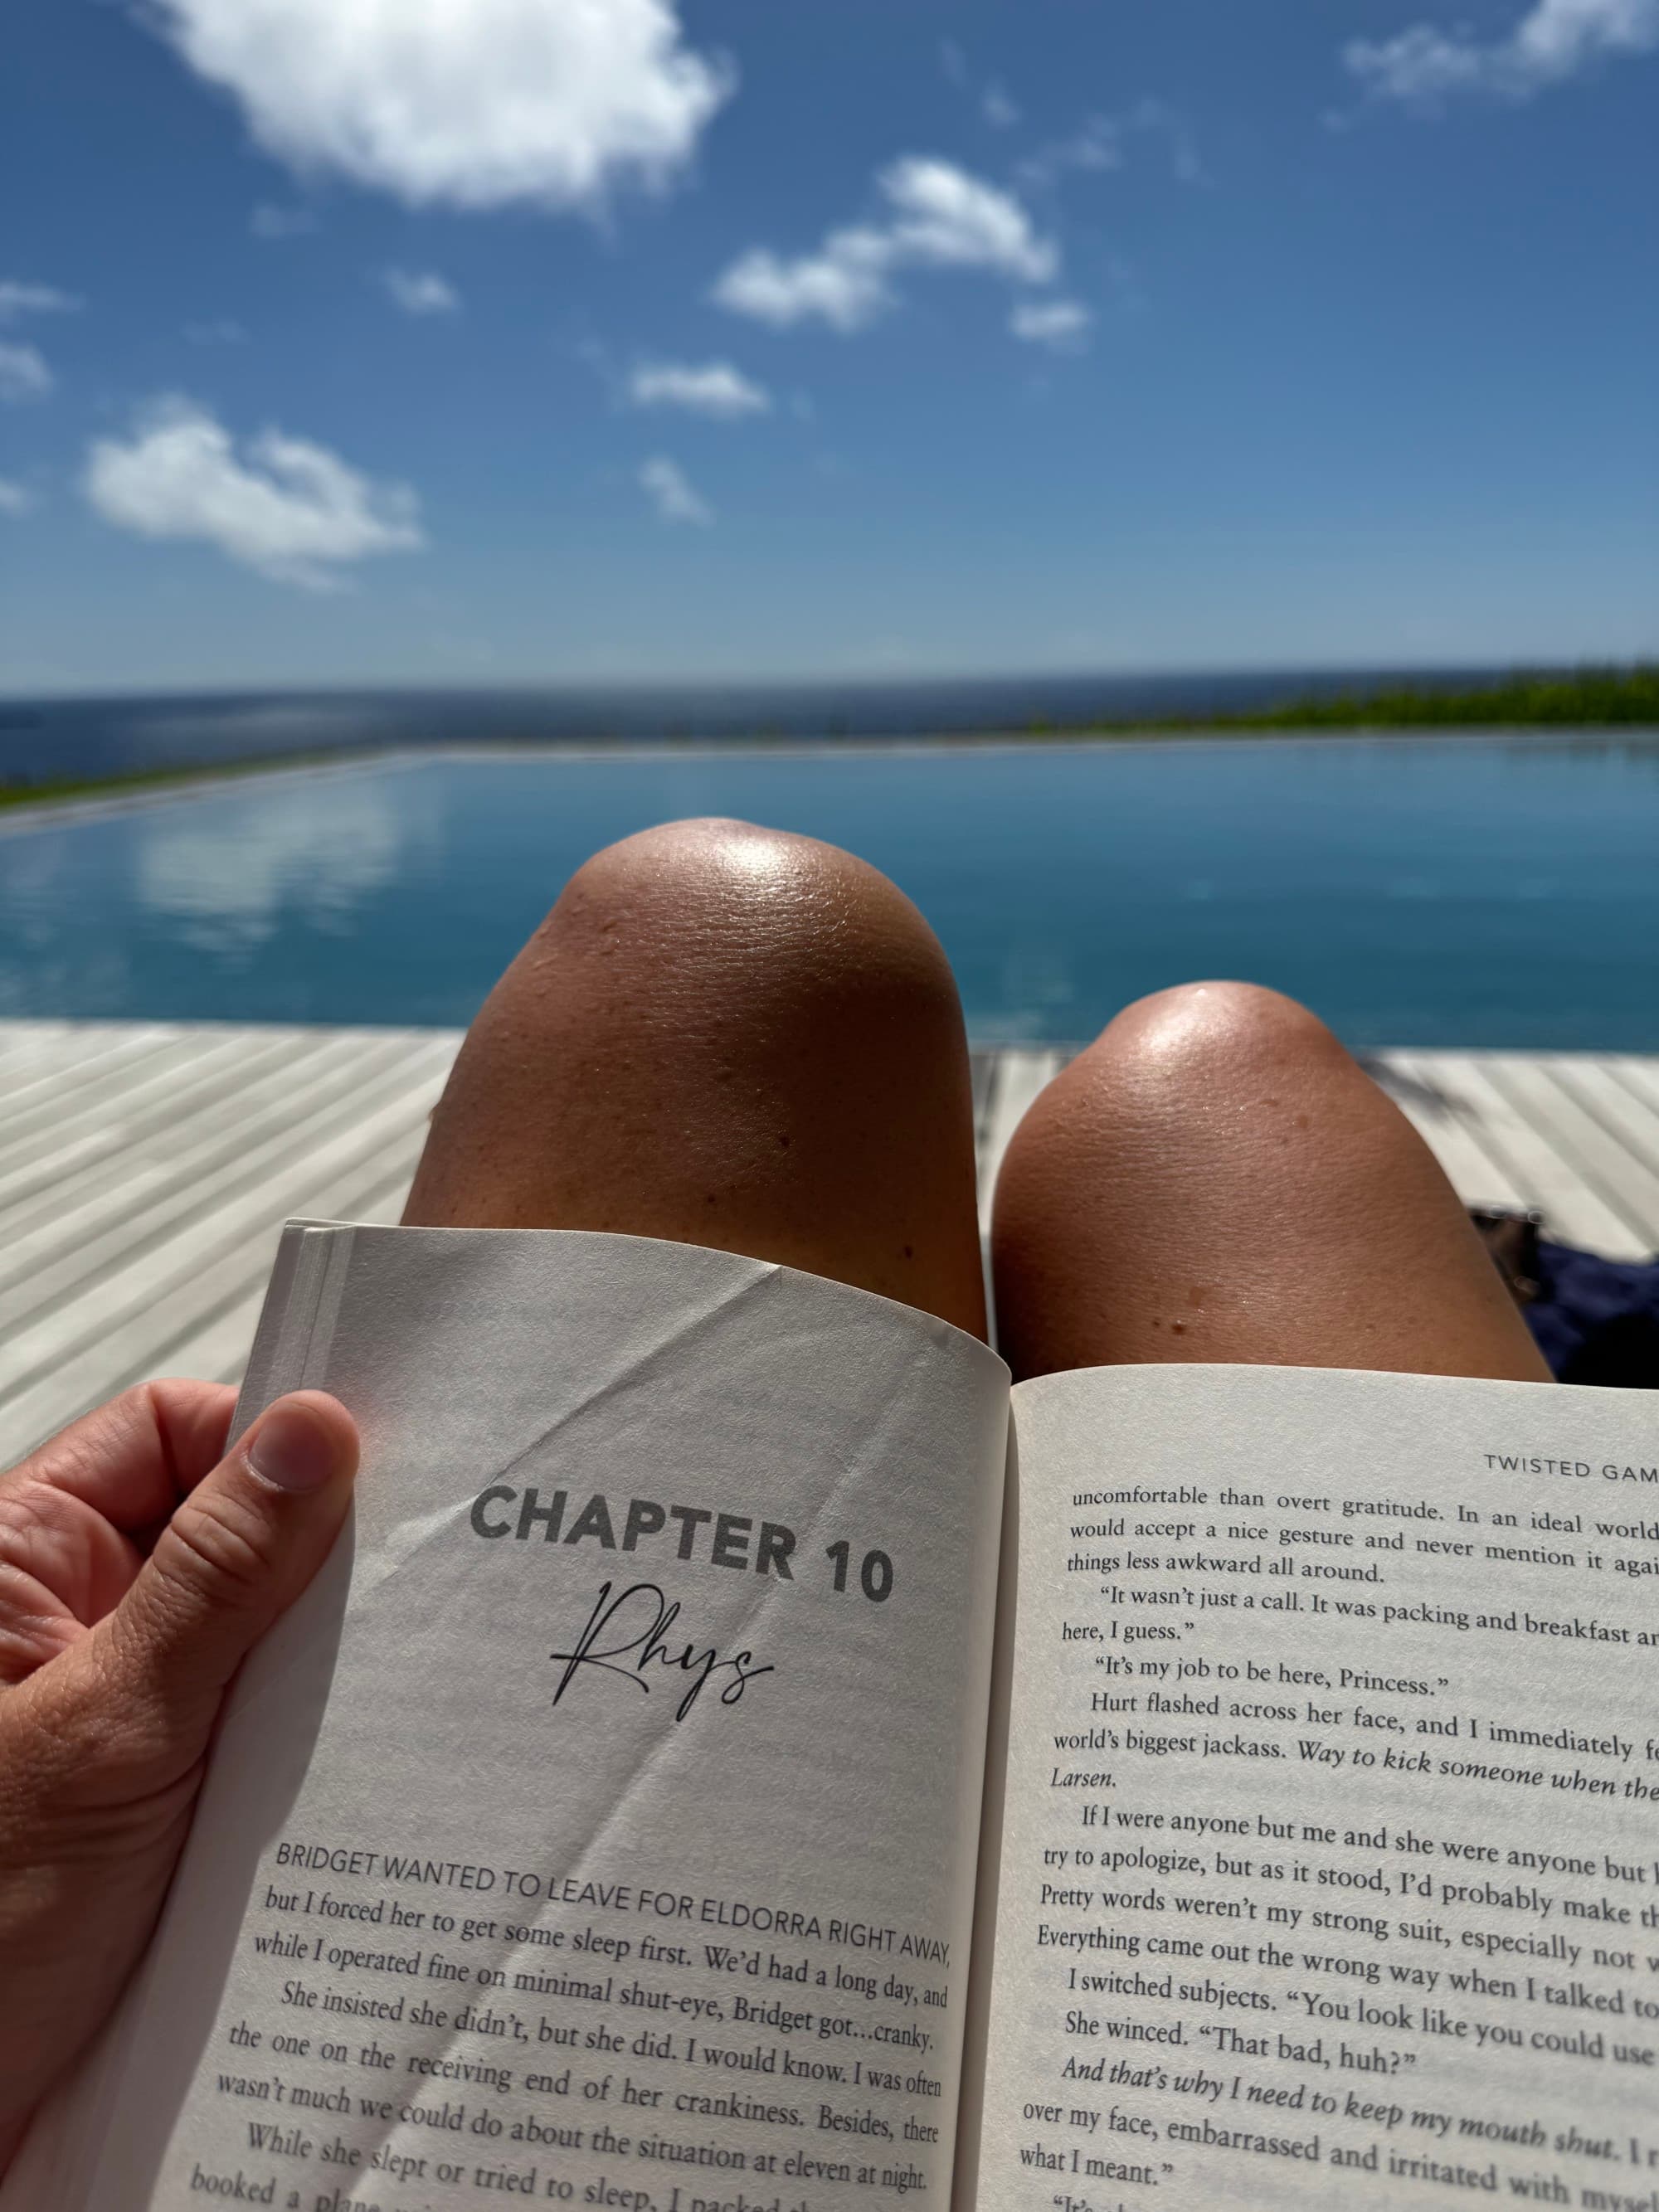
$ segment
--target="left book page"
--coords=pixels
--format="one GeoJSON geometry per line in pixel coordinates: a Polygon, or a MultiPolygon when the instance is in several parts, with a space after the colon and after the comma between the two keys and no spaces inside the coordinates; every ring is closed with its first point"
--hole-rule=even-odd
{"type": "Polygon", "coordinates": [[[799,1273],[702,1249],[583,1233],[291,1226],[286,1233],[238,1419],[295,1386],[333,1390],[357,1417],[366,1447],[353,1522],[318,1579],[248,1662],[233,1692],[188,1844],[154,1943],[110,2029],[40,2119],[0,2192],[6,2212],[175,2212],[221,2203],[300,2212],[455,2212],[529,2202],[649,2212],[844,2212],[948,2201],[978,1829],[1007,1404],[1006,1370],[981,1344],[913,1310],[799,1273]]]}

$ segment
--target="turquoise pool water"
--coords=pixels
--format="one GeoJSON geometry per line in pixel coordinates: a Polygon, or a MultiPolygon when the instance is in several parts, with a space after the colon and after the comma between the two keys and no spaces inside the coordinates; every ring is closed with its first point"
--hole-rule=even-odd
{"type": "Polygon", "coordinates": [[[1351,1042],[1659,1050],[1659,738],[1223,740],[933,750],[431,757],[210,786],[125,811],[0,832],[0,1014],[443,1024],[465,1021],[574,866],[597,846],[641,826],[688,813],[734,813],[847,844],[891,874],[927,912],[955,963],[973,1034],[992,1040],[1079,1040],[1142,992],[1201,975],[1248,975],[1301,996],[1351,1042]]]}

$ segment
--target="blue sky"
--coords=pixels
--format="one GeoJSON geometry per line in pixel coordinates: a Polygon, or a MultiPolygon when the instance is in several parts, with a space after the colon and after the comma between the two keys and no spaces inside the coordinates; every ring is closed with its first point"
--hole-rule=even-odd
{"type": "Polygon", "coordinates": [[[0,689],[28,690],[1227,667],[1622,656],[1659,647],[1659,0],[11,0],[0,130],[0,689]]]}

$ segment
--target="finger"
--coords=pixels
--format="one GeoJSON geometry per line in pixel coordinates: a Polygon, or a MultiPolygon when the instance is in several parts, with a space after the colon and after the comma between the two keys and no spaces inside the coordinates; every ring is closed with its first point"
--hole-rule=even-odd
{"type": "Polygon", "coordinates": [[[236,1394],[228,1385],[169,1378],[137,1386],[70,1425],[0,1480],[3,1489],[42,1484],[83,1501],[118,1528],[130,1532],[150,1528],[169,1517],[179,1501],[223,1456],[236,1394]]]}
{"type": "Polygon", "coordinates": [[[224,1688],[251,1648],[313,1578],[340,1532],[358,1462],[358,1437],[353,1419],[337,1400],[307,1390],[278,1400],[177,1507],[124,1600],[77,1649],[104,1679],[106,1694],[124,1699],[133,1733],[186,1762],[200,1754],[224,1688]]]}

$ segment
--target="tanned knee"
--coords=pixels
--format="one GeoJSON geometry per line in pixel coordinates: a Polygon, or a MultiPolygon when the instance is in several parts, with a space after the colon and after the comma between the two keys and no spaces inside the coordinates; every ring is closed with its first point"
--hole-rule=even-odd
{"type": "Polygon", "coordinates": [[[803,1267],[918,1305],[971,1329],[982,1328],[969,1062],[954,981],[942,950],[915,907],[875,869],[825,843],[738,822],[697,819],[652,829],[603,850],[580,869],[473,1024],[438,1110],[405,1218],[412,1222],[584,1228],[708,1244],[803,1267]]]}
{"type": "Polygon", "coordinates": [[[1012,1191],[1071,1176],[1084,1161],[1101,1167],[1181,1140],[1175,1135],[1234,1112],[1246,1094],[1278,1107],[1280,1098],[1345,1072],[1365,1079],[1328,1029],[1296,1001],[1269,989],[1241,981],[1207,981],[1176,987],[1148,995],[1122,1010],[1038,1098],[1012,1139],[1000,1187],[1012,1191]]]}
{"type": "Polygon", "coordinates": [[[1116,1016],[1083,1058],[1091,1070],[1179,1094],[1203,1093],[1217,1083],[1280,1069],[1292,1074],[1330,1073],[1356,1067],[1344,1048],[1324,1024],[1297,1000],[1267,988],[1238,981],[1200,981],[1164,990],[1136,1001],[1116,1016]]]}
{"type": "Polygon", "coordinates": [[[669,975],[707,967],[728,976],[733,990],[790,993],[799,988],[857,992],[861,984],[878,989],[902,983],[954,1002],[954,987],[942,949],[917,909],[884,875],[854,856],[822,841],[725,817],[684,819],[639,832],[596,853],[570,879],[538,934],[564,955],[597,955],[624,967],[640,959],[669,975]]]}

